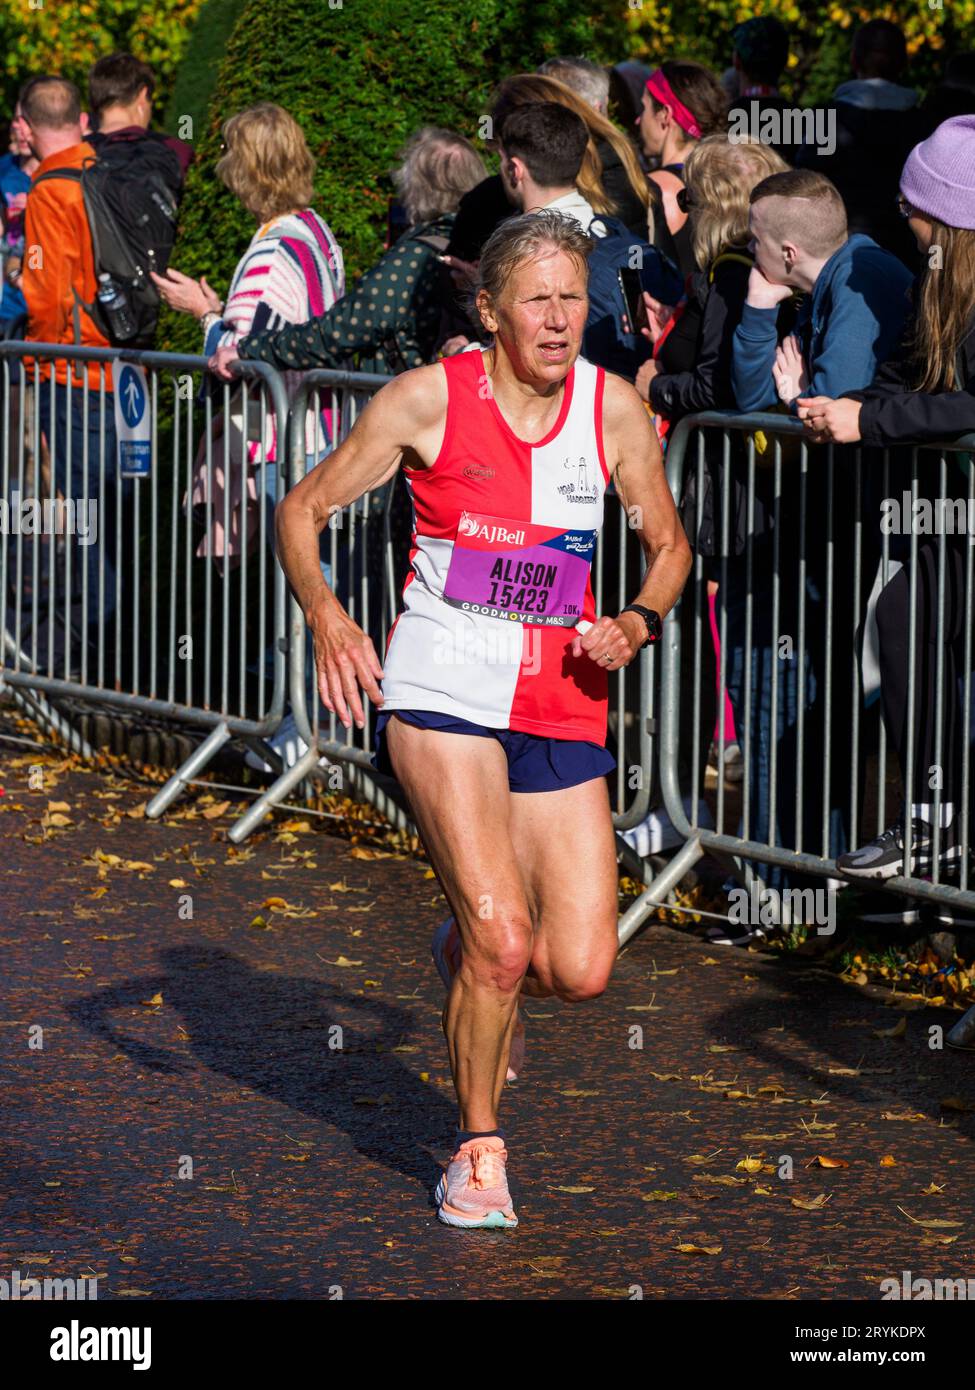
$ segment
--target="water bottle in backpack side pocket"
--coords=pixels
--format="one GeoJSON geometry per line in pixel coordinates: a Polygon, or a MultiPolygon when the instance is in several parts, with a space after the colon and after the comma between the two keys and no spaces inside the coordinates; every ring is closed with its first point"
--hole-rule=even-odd
{"type": "Polygon", "coordinates": [[[120,341],[124,341],[134,336],[138,326],[124,290],[108,273],[103,272],[98,275],[99,285],[97,298],[110,328],[112,337],[120,341]]]}

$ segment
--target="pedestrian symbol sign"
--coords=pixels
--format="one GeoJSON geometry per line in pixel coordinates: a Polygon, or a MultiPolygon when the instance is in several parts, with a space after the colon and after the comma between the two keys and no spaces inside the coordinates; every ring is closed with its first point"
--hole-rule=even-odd
{"type": "Polygon", "coordinates": [[[122,476],[149,477],[151,462],[151,421],[147,383],[144,368],[126,363],[118,374],[115,386],[115,411],[120,471],[122,476]]]}

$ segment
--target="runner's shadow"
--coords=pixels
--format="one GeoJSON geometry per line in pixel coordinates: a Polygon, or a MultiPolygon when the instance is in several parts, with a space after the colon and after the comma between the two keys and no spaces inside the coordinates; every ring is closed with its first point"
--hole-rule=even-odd
{"type": "Polygon", "coordinates": [[[450,1143],[456,1110],[437,1089],[418,1080],[392,1049],[408,1040],[414,1021],[410,1011],[382,999],[338,992],[318,980],[259,972],[224,949],[186,946],[161,951],[162,970],[92,994],[66,1007],[78,1024],[147,1069],[172,1075],[190,1074],[197,1068],[189,1058],[128,1036],[123,1018],[136,1010],[145,1019],[144,1001],[161,992],[166,1010],[176,1012],[189,1035],[188,1048],[198,1065],[230,1078],[310,1118],[345,1130],[360,1154],[432,1187],[441,1169],[411,1136],[422,1135],[428,1144],[450,1143]]]}

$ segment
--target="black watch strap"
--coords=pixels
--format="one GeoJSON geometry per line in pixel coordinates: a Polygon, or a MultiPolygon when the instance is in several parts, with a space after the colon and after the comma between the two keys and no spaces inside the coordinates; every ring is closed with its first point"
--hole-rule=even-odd
{"type": "Polygon", "coordinates": [[[622,612],[632,611],[639,614],[643,617],[647,630],[647,637],[642,646],[646,646],[659,640],[662,632],[662,620],[657,612],[641,605],[633,605],[625,606],[622,612]]]}

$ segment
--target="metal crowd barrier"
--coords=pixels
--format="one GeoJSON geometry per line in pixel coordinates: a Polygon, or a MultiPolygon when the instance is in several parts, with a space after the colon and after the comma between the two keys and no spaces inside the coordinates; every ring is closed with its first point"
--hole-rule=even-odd
{"type": "MultiPolygon", "coordinates": [[[[777,414],[734,415],[710,411],[684,419],[672,436],[666,459],[669,482],[695,545],[695,565],[681,601],[665,622],[662,653],[659,766],[665,810],[687,841],[666,870],[668,883],[708,852],[759,893],[812,875],[839,889],[836,856],[881,834],[903,806],[925,804],[933,831],[930,872],[911,873],[910,817],[900,873],[866,885],[975,916],[972,881],[973,563],[975,556],[975,438],[890,449],[810,444],[799,423],[777,414]],[[732,807],[725,779],[725,744],[720,742],[716,786],[708,789],[699,729],[710,726],[730,687],[743,765],[740,806],[732,807]],[[707,671],[706,588],[716,581],[720,654],[715,675],[707,671]],[[887,701],[901,747],[893,750],[880,709],[887,701]],[[708,543],[705,497],[710,493],[714,526],[708,543]]],[[[661,877],[631,906],[620,926],[626,940],[661,900],[661,877]]]]}
{"type": "Polygon", "coordinates": [[[43,720],[86,757],[92,752],[67,715],[51,702],[64,696],[209,729],[210,733],[147,805],[150,818],[161,814],[232,736],[258,747],[281,723],[285,696],[285,581],[271,551],[270,502],[284,493],[283,466],[275,481],[272,449],[275,437],[282,452],[288,423],[288,399],[281,376],[262,363],[242,363],[235,384],[204,377],[207,359],[197,356],[7,341],[1,343],[3,424],[0,554],[1,678],[43,720]],[[215,483],[238,475],[246,451],[257,490],[256,551],[248,554],[246,488],[232,507],[230,486],[215,505],[215,483]],[[214,523],[221,523],[224,538],[237,528],[237,555],[217,574],[214,561],[194,554],[203,537],[222,558],[214,523]],[[130,472],[123,476],[117,449],[114,387],[119,389],[130,472]],[[71,382],[54,389],[46,378],[57,363],[71,382]],[[192,504],[194,489],[205,488],[205,501],[192,504]]]}
{"type": "MultiPolygon", "coordinates": [[[[365,701],[366,727],[345,729],[317,698],[303,613],[292,597],[289,610],[290,690],[291,710],[306,753],[276,780],[230,830],[230,839],[240,841],[304,779],[318,775],[331,788],[353,789],[399,828],[413,828],[399,786],[370,767],[375,710],[365,701]]],[[[334,588],[352,618],[371,636],[381,661],[397,611],[406,570],[410,518],[408,500],[398,475],[377,494],[367,494],[332,519],[326,532],[334,588]]],[[[634,669],[614,674],[608,727],[617,760],[614,793],[614,824],[620,831],[642,822],[650,806],[654,720],[654,653],[645,649],[634,669]]],[[[617,498],[607,497],[607,521],[593,557],[593,584],[597,613],[623,607],[638,587],[643,570],[642,548],[617,498]]],[[[317,416],[329,392],[341,395],[340,424],[335,443],[344,439],[364,405],[390,378],[359,373],[323,370],[307,372],[292,403],[292,420],[300,423],[308,409],[317,416]]],[[[307,470],[307,453],[302,429],[291,429],[291,486],[296,486],[307,470]]],[[[621,854],[632,871],[647,877],[647,868],[626,843],[618,839],[621,854]]]]}

